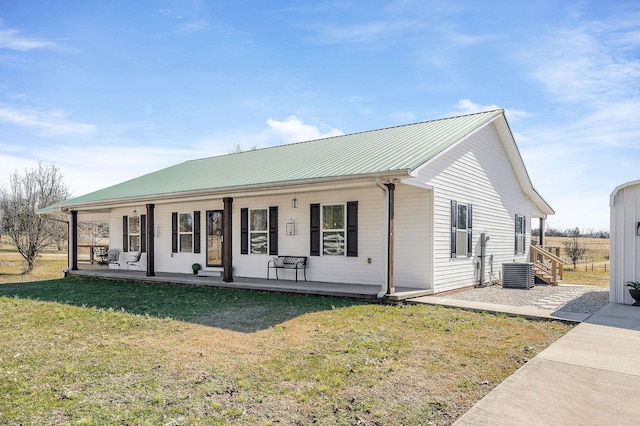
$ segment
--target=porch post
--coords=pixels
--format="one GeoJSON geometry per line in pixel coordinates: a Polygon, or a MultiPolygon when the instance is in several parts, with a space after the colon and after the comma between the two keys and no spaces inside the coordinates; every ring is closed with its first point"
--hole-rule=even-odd
{"type": "Polygon", "coordinates": [[[232,259],[232,209],[233,197],[226,197],[222,199],[224,204],[223,217],[223,282],[233,282],[232,265],[233,264],[232,259]]]}
{"type": "Polygon", "coordinates": [[[539,217],[539,227],[540,231],[539,242],[540,247],[544,250],[545,248],[545,222],[546,222],[545,218],[541,217],[540,219],[539,217]]]}
{"type": "Polygon", "coordinates": [[[70,227],[71,239],[69,248],[71,252],[71,266],[71,270],[76,271],[78,270],[78,211],[71,211],[71,222],[70,227]]]}
{"type": "Polygon", "coordinates": [[[387,294],[395,294],[394,275],[394,212],[395,208],[394,204],[395,192],[395,184],[391,183],[384,184],[388,189],[388,257],[387,262],[388,260],[387,294]]]}
{"type": "Polygon", "coordinates": [[[155,276],[154,261],[154,243],[155,239],[154,230],[154,212],[155,204],[146,204],[146,247],[147,251],[146,264],[147,264],[146,271],[146,276],[155,276]]]}

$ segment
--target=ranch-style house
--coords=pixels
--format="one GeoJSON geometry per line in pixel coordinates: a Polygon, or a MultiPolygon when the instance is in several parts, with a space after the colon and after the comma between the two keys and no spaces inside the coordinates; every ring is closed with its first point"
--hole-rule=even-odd
{"type": "Polygon", "coordinates": [[[437,293],[499,280],[502,263],[530,262],[532,220],[539,219],[543,237],[545,218],[555,212],[532,185],[503,109],[485,112],[189,161],[50,206],[46,211],[66,214],[70,225],[69,272],[78,270],[78,223],[86,218],[102,217],[109,225],[109,247],[121,250],[117,268],[141,270],[147,277],[160,273],[191,273],[192,264],[201,263],[204,276],[219,272],[225,284],[245,278],[265,279],[269,272],[274,284],[290,282],[345,283],[357,293],[358,286],[376,286],[378,298],[404,288],[437,293]],[[300,270],[269,268],[286,257],[307,258],[300,270]]]}

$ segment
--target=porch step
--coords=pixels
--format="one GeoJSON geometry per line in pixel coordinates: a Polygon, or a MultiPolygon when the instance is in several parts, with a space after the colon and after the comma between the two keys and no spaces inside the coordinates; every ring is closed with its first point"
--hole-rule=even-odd
{"type": "Polygon", "coordinates": [[[205,268],[207,269],[202,269],[198,271],[198,276],[213,277],[222,277],[224,272],[223,268],[205,268]]]}

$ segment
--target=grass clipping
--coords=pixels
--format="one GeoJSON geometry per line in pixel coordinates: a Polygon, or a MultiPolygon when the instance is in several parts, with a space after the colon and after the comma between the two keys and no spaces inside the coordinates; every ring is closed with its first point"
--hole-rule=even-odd
{"type": "Polygon", "coordinates": [[[556,322],[540,322],[427,306],[382,306],[334,298],[222,291],[214,289],[192,289],[193,300],[180,305],[185,288],[158,285],[148,286],[86,281],[56,280],[25,292],[24,285],[0,285],[0,418],[3,424],[328,424],[449,424],[530,358],[570,329],[568,325],[556,322]],[[127,308],[113,296],[124,287],[147,307],[149,298],[166,299],[183,320],[152,315],[136,312],[129,299],[127,308]],[[57,294],[90,293],[99,286],[111,307],[96,307],[74,300],[65,302],[42,287],[56,288],[57,294]]]}

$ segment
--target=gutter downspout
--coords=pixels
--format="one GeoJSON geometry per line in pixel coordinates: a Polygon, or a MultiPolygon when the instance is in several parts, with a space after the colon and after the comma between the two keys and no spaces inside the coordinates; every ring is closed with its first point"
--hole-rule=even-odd
{"type": "MultiPolygon", "coordinates": [[[[384,238],[385,243],[384,258],[384,278],[382,281],[382,285],[381,290],[377,293],[377,298],[381,299],[386,295],[388,291],[389,279],[389,238],[384,238]]],[[[389,212],[389,189],[382,181],[379,177],[376,177],[375,180],[376,185],[384,192],[384,223],[387,225],[382,228],[385,230],[385,235],[388,236],[389,212]]]]}

